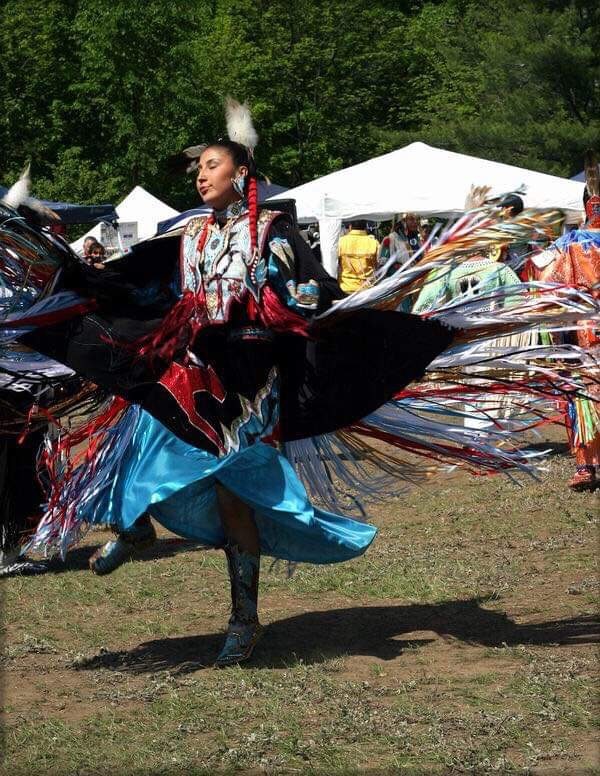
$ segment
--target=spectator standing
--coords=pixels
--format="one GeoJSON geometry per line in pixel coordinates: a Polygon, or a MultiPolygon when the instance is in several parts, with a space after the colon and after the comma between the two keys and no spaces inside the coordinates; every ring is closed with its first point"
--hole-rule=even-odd
{"type": "Polygon", "coordinates": [[[94,240],[88,247],[88,252],[84,259],[89,265],[97,269],[105,269],[104,261],[106,257],[106,250],[100,242],[94,240]]]}
{"type": "Polygon", "coordinates": [[[396,258],[387,275],[392,274],[404,264],[410,257],[401,222],[399,220],[393,227],[389,234],[384,237],[381,244],[379,258],[379,263],[383,265],[392,257],[396,258]]]}
{"type": "Polygon", "coordinates": [[[405,218],[405,239],[408,246],[408,251],[411,256],[421,247],[422,241],[421,233],[416,215],[412,213],[408,213],[405,218]]]}
{"type": "Polygon", "coordinates": [[[88,236],[84,238],[83,247],[83,252],[82,256],[85,262],[89,264],[88,258],[91,246],[97,242],[96,238],[92,236],[88,236]]]}
{"type": "MultiPolygon", "coordinates": [[[[492,261],[504,263],[517,273],[521,270],[526,260],[529,250],[528,244],[518,243],[513,243],[508,246],[497,245],[490,249],[489,257],[492,261]]],[[[497,203],[501,209],[501,217],[504,219],[514,218],[522,212],[524,208],[524,204],[522,198],[515,194],[509,194],[497,203]]]]}
{"type": "Polygon", "coordinates": [[[371,283],[378,266],[379,250],[379,243],[375,237],[367,233],[365,221],[359,221],[353,221],[348,232],[340,240],[338,246],[338,254],[339,262],[338,277],[340,286],[345,293],[351,293],[371,283]]]}
{"type": "Polygon", "coordinates": [[[320,244],[320,235],[317,223],[309,227],[308,232],[308,242],[311,249],[315,257],[320,264],[322,264],[322,256],[320,244]]]}

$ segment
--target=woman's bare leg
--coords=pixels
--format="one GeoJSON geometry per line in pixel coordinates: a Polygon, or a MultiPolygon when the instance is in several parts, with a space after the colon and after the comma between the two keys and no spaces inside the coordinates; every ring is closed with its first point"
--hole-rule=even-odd
{"type": "Polygon", "coordinates": [[[216,488],[219,513],[224,532],[229,542],[234,543],[242,550],[256,556],[260,556],[259,534],[253,516],[252,510],[249,506],[221,484],[217,484],[216,488]]]}

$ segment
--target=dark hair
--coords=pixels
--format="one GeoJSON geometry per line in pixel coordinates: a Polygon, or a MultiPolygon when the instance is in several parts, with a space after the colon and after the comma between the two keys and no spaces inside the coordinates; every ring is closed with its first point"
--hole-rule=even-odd
{"type": "Polygon", "coordinates": [[[586,206],[591,196],[588,190],[587,185],[584,187],[583,198],[583,203],[584,207],[586,206]]]}
{"type": "Polygon", "coordinates": [[[367,225],[367,221],[362,219],[353,219],[351,222],[351,227],[354,229],[359,229],[366,230],[367,225]]]}
{"type": "Polygon", "coordinates": [[[104,246],[93,236],[90,235],[85,238],[83,245],[87,255],[90,255],[93,251],[99,248],[105,251],[104,246]]]}
{"type": "Polygon", "coordinates": [[[523,201],[521,197],[515,194],[507,194],[499,203],[500,208],[510,208],[510,215],[514,217],[523,211],[524,207],[523,201]]]}
{"type": "Polygon", "coordinates": [[[203,153],[210,148],[221,148],[228,152],[232,159],[235,166],[238,167],[243,165],[248,167],[250,177],[257,177],[256,165],[253,157],[247,148],[239,143],[226,139],[220,139],[212,143],[209,143],[203,151],[203,153]]]}

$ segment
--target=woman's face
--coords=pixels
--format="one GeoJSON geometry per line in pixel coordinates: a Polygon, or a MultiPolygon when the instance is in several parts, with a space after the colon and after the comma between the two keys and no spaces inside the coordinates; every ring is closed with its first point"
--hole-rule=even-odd
{"type": "Polygon", "coordinates": [[[196,187],[205,204],[217,210],[224,210],[229,204],[241,198],[232,185],[232,179],[242,174],[247,174],[248,170],[246,166],[236,167],[230,154],[226,149],[216,146],[205,149],[199,160],[196,187]]]}

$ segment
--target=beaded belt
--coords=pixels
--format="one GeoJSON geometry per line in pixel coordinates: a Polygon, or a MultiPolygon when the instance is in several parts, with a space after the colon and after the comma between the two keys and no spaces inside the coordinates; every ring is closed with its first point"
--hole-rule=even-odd
{"type": "Polygon", "coordinates": [[[228,342],[247,341],[255,341],[269,343],[274,342],[274,333],[271,331],[258,326],[249,325],[247,326],[242,326],[234,329],[229,332],[228,337],[228,342]]]}

